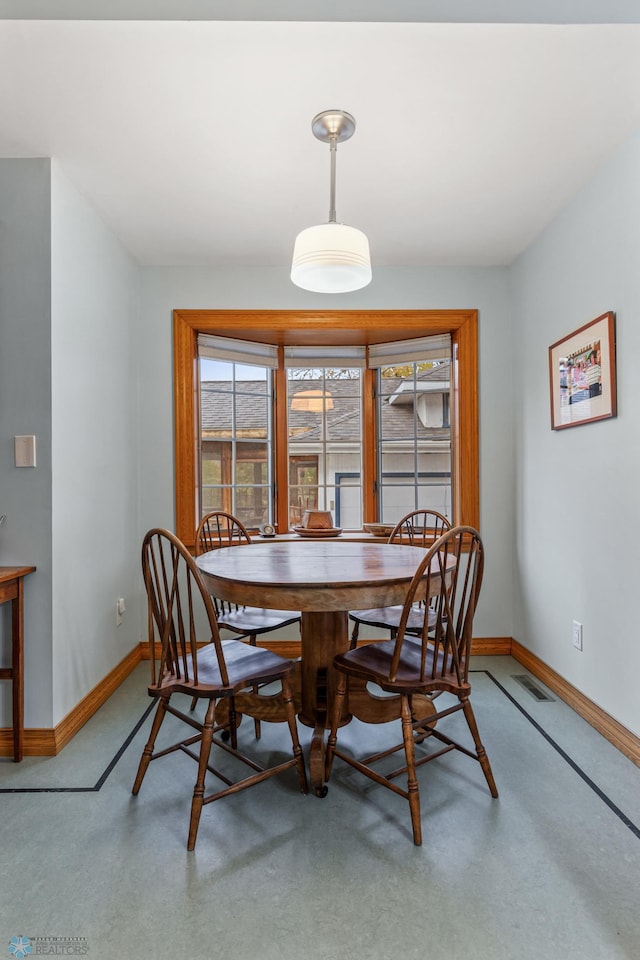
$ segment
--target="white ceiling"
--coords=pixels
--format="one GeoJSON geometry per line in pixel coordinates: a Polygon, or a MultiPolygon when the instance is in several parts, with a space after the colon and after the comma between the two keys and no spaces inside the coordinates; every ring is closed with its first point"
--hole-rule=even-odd
{"type": "Polygon", "coordinates": [[[328,219],[329,149],[310,134],[313,114],[328,108],[348,109],[358,121],[355,137],[337,148],[337,218],[367,232],[375,265],[493,265],[510,263],[640,124],[640,23],[570,24],[207,20],[0,20],[0,157],[53,157],[140,263],[166,265],[289,265],[294,237],[300,229],[328,219]]]}

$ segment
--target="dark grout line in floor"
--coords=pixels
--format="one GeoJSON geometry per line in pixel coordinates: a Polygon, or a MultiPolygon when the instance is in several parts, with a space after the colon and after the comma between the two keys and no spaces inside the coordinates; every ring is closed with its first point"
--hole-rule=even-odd
{"type": "Polygon", "coordinates": [[[640,829],[604,792],[567,753],[523,707],[488,670],[474,672],[484,672],[498,688],[531,724],[536,730],[590,788],[609,808],[636,837],[640,840],[640,829]]]}
{"type": "Polygon", "coordinates": [[[0,794],[33,793],[57,793],[80,792],[99,792],[102,787],[124,753],[146,720],[157,702],[154,698],[136,724],[96,782],[95,786],[79,787],[42,787],[20,788],[0,788],[0,794]]]}

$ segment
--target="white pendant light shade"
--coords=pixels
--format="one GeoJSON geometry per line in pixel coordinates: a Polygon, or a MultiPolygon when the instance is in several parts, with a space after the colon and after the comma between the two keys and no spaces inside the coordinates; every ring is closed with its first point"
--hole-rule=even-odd
{"type": "Polygon", "coordinates": [[[343,293],[361,289],[371,281],[372,277],[368,239],[362,231],[344,224],[328,223],[306,228],[298,234],[295,242],[291,273],[292,282],[305,290],[322,293],[343,293]]]}

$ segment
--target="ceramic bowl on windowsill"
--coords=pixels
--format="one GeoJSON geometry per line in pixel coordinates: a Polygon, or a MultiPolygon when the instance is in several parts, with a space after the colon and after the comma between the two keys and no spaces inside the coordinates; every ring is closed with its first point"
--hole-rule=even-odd
{"type": "Polygon", "coordinates": [[[395,527],[395,524],[373,523],[363,523],[364,530],[375,536],[384,537],[389,537],[395,527]]]}

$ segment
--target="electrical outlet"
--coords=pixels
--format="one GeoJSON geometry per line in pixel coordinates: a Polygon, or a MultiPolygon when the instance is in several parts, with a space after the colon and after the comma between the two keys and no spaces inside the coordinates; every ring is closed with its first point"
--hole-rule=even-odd
{"type": "Polygon", "coordinates": [[[572,638],[573,646],[578,650],[583,651],[583,624],[574,620],[572,624],[572,638]]]}

